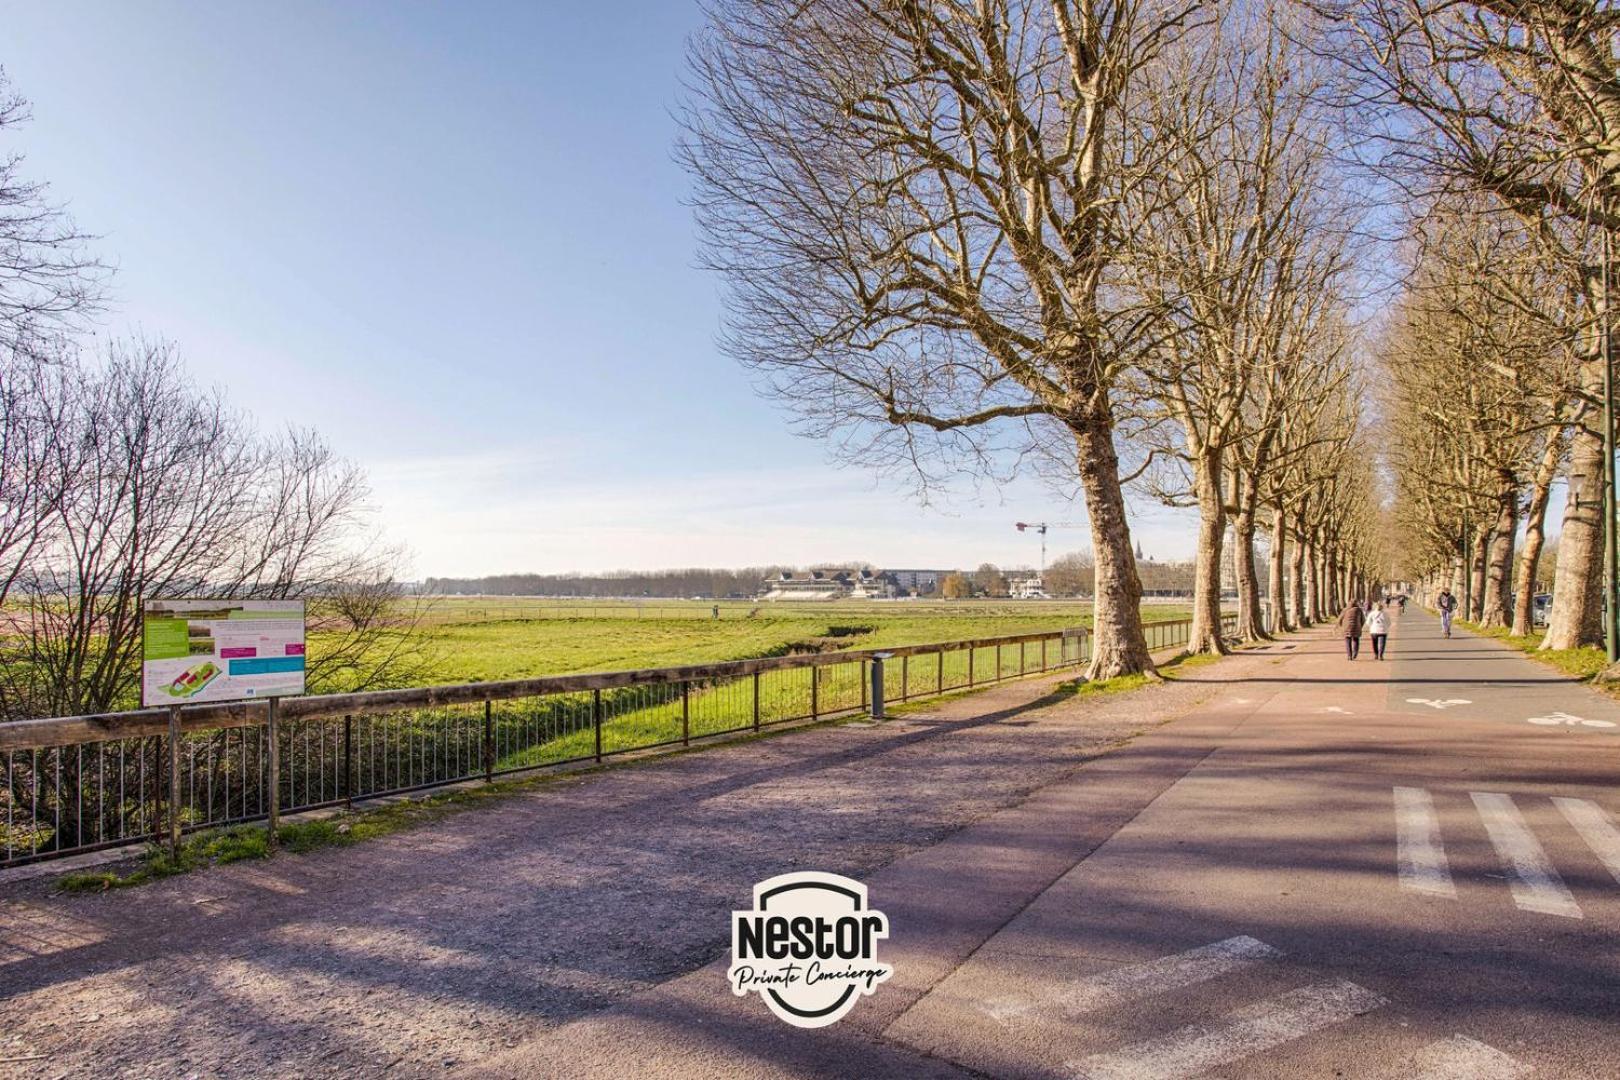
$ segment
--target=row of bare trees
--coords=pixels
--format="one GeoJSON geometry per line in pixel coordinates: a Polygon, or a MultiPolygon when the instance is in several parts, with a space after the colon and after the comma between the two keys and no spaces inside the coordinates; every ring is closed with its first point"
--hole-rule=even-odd
{"type": "Polygon", "coordinates": [[[1551,490],[1560,477],[1568,483],[1545,649],[1592,644],[1601,638],[1603,433],[1601,399],[1607,363],[1605,251],[1619,222],[1615,188],[1620,176],[1620,62],[1614,46],[1620,11],[1604,0],[1313,0],[1330,51],[1342,66],[1341,102],[1359,126],[1368,163],[1407,195],[1407,290],[1378,343],[1397,427],[1393,455],[1408,568],[1432,589],[1449,585],[1484,624],[1529,632],[1551,490]]]}
{"type": "MultiPolygon", "coordinates": [[[[40,183],[25,181],[20,156],[0,158],[0,719],[106,711],[135,703],[141,648],[140,605],[144,598],[183,595],[310,599],[312,640],[308,678],[312,690],[389,685],[414,676],[419,660],[407,634],[394,571],[400,556],[367,528],[365,476],[311,431],[295,429],[264,436],[218,393],[194,385],[169,343],[127,340],[83,352],[80,335],[102,310],[106,272],[88,253],[85,238],[40,183]]],[[[10,92],[0,72],[0,135],[27,117],[26,103],[10,92]]]]}
{"type": "Polygon", "coordinates": [[[1291,5],[1163,0],[712,0],[707,30],[695,40],[681,154],[696,180],[694,199],[709,261],[727,283],[728,346],[794,413],[807,432],[835,438],[852,461],[904,470],[923,490],[966,469],[995,479],[1027,462],[1053,462],[1086,499],[1095,561],[1096,678],[1149,669],[1124,491],[1133,484],[1170,503],[1197,506],[1201,520],[1192,648],[1221,651],[1220,574],[1230,556],[1240,584],[1241,635],[1262,637],[1258,539],[1270,534],[1268,582],[1281,627],[1314,620],[1377,582],[1380,495],[1364,445],[1353,369],[1354,231],[1359,217],[1334,157],[1339,127],[1323,108],[1332,72],[1302,42],[1305,14],[1291,5]]]}

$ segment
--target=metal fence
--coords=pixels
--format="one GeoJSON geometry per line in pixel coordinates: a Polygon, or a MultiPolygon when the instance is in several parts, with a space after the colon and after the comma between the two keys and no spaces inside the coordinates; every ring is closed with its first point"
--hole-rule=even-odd
{"type": "MultiPolygon", "coordinates": [[[[1,723],[0,867],[144,841],[178,840],[181,833],[395,794],[671,746],[781,724],[869,711],[879,684],[884,702],[903,702],[1089,662],[1091,635],[1084,629],[895,648],[793,656],[715,664],[242,703],[191,706],[1,723]]],[[[1187,642],[1190,622],[1148,624],[1149,649],[1159,652],[1187,642]]]]}

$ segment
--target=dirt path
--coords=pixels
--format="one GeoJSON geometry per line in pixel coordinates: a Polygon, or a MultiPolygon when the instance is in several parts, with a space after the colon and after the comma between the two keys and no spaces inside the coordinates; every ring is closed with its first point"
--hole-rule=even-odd
{"type": "MultiPolygon", "coordinates": [[[[41,1057],[0,1066],[22,1077],[270,1077],[347,1075],[429,1076],[495,1055],[543,1031],[710,962],[726,945],[729,913],[764,876],[810,867],[861,877],[1069,775],[1089,757],[1144,729],[1188,713],[1214,688],[1177,682],[1125,695],[1059,700],[1045,695],[1056,678],[1013,683],[879,725],[840,724],[564,780],[418,830],[347,849],[218,868],[122,893],[88,897],[52,896],[40,881],[0,890],[0,1058],[41,1057]]],[[[1221,668],[1260,669],[1276,658],[1263,652],[1224,661],[1221,668]]]]}

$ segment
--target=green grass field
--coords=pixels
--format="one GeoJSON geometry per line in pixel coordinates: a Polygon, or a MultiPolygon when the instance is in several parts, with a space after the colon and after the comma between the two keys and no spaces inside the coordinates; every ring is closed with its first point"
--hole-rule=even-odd
{"type": "MultiPolygon", "coordinates": [[[[794,651],[875,648],[1011,635],[1090,625],[1089,604],[955,604],[758,606],[754,617],[628,616],[620,612],[580,617],[487,618],[475,603],[449,601],[432,612],[415,631],[429,659],[432,683],[488,681],[549,675],[708,663],[779,655],[794,651]]],[[[1188,617],[1184,607],[1154,606],[1143,609],[1149,621],[1173,621],[1188,617]]]]}

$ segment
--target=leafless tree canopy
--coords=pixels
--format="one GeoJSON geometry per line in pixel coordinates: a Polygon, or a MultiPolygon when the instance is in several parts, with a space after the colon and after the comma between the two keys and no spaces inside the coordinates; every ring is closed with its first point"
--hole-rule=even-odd
{"type": "Polygon", "coordinates": [[[842,436],[846,449],[868,464],[906,466],[925,487],[945,469],[992,471],[1059,439],[1070,444],[1089,509],[1097,558],[1097,654],[1093,674],[1113,674],[1150,667],[1136,609],[1141,592],[1131,553],[1114,438],[1116,395],[1132,357],[1155,332],[1157,313],[1114,282],[1125,237],[1118,215],[1124,195],[1160,166],[1151,153],[1132,155],[1122,127],[1137,86],[1182,36],[1213,16],[1211,3],[1161,0],[1029,0],[901,2],[890,0],[717,0],[691,53],[691,101],[681,153],[697,180],[696,206],[710,261],[728,284],[727,349],[760,373],[769,392],[787,402],[812,433],[842,436]]]}
{"type": "Polygon", "coordinates": [[[3,452],[6,515],[0,522],[0,597],[7,621],[0,667],[0,715],[10,717],[93,712],[132,704],[139,665],[141,603],[144,598],[187,595],[311,599],[313,632],[321,636],[308,673],[312,689],[375,685],[402,678],[411,668],[411,649],[399,631],[398,590],[391,575],[398,554],[368,539],[365,529],[366,484],[357,467],[336,457],[316,434],[298,429],[263,438],[217,394],[194,386],[171,345],[158,342],[117,343],[100,363],[86,363],[65,345],[46,355],[36,344],[0,359],[0,448],[3,452]]]}
{"type": "Polygon", "coordinates": [[[62,207],[51,200],[45,183],[28,178],[21,154],[4,149],[8,134],[30,118],[28,102],[12,90],[4,72],[0,67],[0,350],[13,351],[37,338],[79,328],[99,310],[107,271],[86,251],[87,236],[80,231],[62,207]]]}

